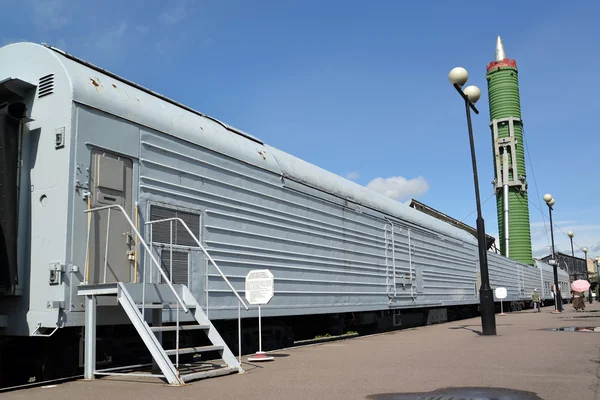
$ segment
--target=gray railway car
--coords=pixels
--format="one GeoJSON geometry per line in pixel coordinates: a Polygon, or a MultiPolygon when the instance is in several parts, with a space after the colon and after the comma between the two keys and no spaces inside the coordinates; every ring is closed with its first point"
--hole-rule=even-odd
{"type": "MultiPolygon", "coordinates": [[[[449,314],[478,306],[479,269],[476,240],[470,234],[277,149],[248,134],[50,46],[19,42],[0,48],[0,109],[2,113],[2,160],[9,160],[3,179],[2,242],[0,333],[4,338],[59,337],[78,357],[84,342],[81,328],[85,325],[86,305],[81,287],[115,283],[170,285],[187,288],[208,318],[225,331],[238,319],[239,296],[244,295],[244,279],[250,270],[267,268],[275,275],[275,295],[262,314],[275,333],[307,331],[324,326],[364,328],[385,325],[408,325],[415,310],[445,321],[449,314]],[[121,206],[126,216],[114,208],[111,217],[107,208],[121,206]],[[169,223],[147,224],[165,218],[169,223]],[[158,261],[163,271],[151,266],[158,261]]],[[[538,261],[532,267],[489,253],[490,285],[508,287],[508,302],[527,303],[534,288],[541,288],[548,300],[553,268],[538,261]]],[[[108,341],[132,323],[117,303],[108,301],[97,314],[98,341],[108,341]]],[[[251,307],[241,314],[251,328],[258,309],[251,307]]],[[[162,313],[162,323],[175,322],[173,312],[162,313]]],[[[562,292],[568,291],[568,278],[560,271],[562,292]]]]}

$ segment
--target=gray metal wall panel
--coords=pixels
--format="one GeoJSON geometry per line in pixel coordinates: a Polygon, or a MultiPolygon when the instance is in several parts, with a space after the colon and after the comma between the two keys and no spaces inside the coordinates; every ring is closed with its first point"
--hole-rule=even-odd
{"type": "MultiPolygon", "coordinates": [[[[366,212],[343,206],[344,200],[313,191],[295,182],[282,181],[281,177],[217,153],[147,130],[142,130],[141,173],[142,204],[149,200],[194,208],[204,213],[204,241],[214,259],[238,290],[243,293],[245,275],[252,269],[268,268],[274,273],[276,281],[275,297],[265,310],[304,307],[335,312],[336,307],[373,305],[384,309],[389,305],[386,290],[385,220],[372,211],[366,212]]],[[[408,254],[408,224],[398,224],[395,240],[396,301],[410,300],[410,288],[412,283],[415,303],[442,300],[452,302],[475,299],[473,286],[475,282],[473,258],[476,247],[411,226],[412,282],[408,254]]],[[[209,307],[212,318],[219,318],[219,310],[237,309],[237,302],[213,267],[208,267],[209,307]]],[[[201,300],[206,294],[195,290],[194,295],[201,300]]],[[[190,274],[202,274],[207,272],[195,269],[190,274]]]]}

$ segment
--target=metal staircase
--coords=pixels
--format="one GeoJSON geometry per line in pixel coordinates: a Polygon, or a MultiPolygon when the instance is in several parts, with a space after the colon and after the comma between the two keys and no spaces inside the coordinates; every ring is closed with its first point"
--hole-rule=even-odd
{"type": "MultiPolygon", "coordinates": [[[[87,380],[101,375],[153,376],[166,379],[170,385],[182,385],[189,381],[239,372],[243,372],[240,362],[231,351],[187,287],[179,284],[173,285],[159,264],[152,252],[121,206],[115,205],[87,210],[93,212],[105,209],[111,210],[115,208],[121,211],[152,261],[151,265],[157,267],[165,283],[147,283],[145,267],[141,283],[131,283],[121,282],[92,284],[86,283],[78,287],[78,295],[85,297],[85,353],[84,376],[87,380]],[[121,371],[142,368],[142,364],[100,370],[96,369],[96,324],[98,303],[106,304],[106,297],[117,299],[111,303],[120,305],[132,323],[154,360],[154,366],[161,370],[161,374],[151,373],[134,373],[121,371]],[[179,332],[185,330],[203,330],[210,344],[205,346],[180,348],[179,332]],[[182,354],[198,354],[217,352],[222,362],[217,365],[197,362],[180,364],[179,359],[182,354]],[[165,349],[162,344],[162,333],[170,331],[175,332],[175,348],[165,349]],[[162,326],[162,317],[164,313],[174,325],[162,326]],[[152,324],[148,323],[147,313],[152,313],[152,324]]],[[[241,306],[248,310],[247,306],[208,253],[184,222],[177,217],[163,220],[146,222],[147,225],[177,221],[188,231],[236,296],[241,306]]],[[[238,311],[238,340],[241,350],[241,319],[238,311]]],[[[89,224],[88,226],[88,252],[89,250],[89,224]]]]}

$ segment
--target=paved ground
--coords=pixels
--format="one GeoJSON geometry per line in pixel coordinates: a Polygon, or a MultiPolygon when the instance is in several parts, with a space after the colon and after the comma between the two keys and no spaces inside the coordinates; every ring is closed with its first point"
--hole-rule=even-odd
{"type": "Polygon", "coordinates": [[[137,381],[111,377],[91,382],[79,381],[61,384],[51,388],[35,388],[1,394],[2,400],[75,399],[147,400],[192,399],[301,399],[380,399],[391,393],[426,392],[449,387],[492,387],[516,389],[535,393],[543,400],[600,400],[600,332],[565,332],[543,330],[547,328],[572,326],[587,327],[600,327],[600,303],[586,306],[586,311],[595,310],[599,312],[575,312],[569,304],[562,315],[551,314],[552,307],[545,307],[539,315],[530,310],[496,317],[498,336],[480,336],[477,332],[481,327],[479,318],[293,349],[270,353],[276,357],[273,362],[258,364],[245,364],[247,373],[198,381],[183,387],[169,387],[162,383],[137,381]]]}

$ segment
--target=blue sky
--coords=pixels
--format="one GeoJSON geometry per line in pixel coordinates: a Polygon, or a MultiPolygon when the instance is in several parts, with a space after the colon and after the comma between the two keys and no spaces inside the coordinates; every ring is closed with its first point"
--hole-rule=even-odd
{"type": "Polygon", "coordinates": [[[571,250],[566,232],[574,230],[576,247],[588,246],[591,255],[600,256],[600,153],[598,123],[600,80],[596,71],[600,62],[598,50],[600,2],[527,1],[520,4],[459,1],[431,1],[415,2],[384,0],[375,2],[341,1],[273,1],[129,0],[125,1],[25,0],[18,2],[0,0],[0,44],[28,41],[49,43],[246,131],[272,145],[326,169],[407,201],[412,196],[470,225],[475,225],[475,206],[469,145],[463,105],[446,78],[450,69],[460,65],[470,71],[469,83],[481,87],[480,114],[473,117],[482,202],[487,234],[498,235],[492,184],[493,170],[485,71],[486,64],[493,60],[496,36],[501,35],[509,58],[516,59],[520,74],[522,114],[525,125],[526,152],[534,255],[549,253],[547,209],[541,198],[547,192],[554,194],[557,250],[571,250]]]}

